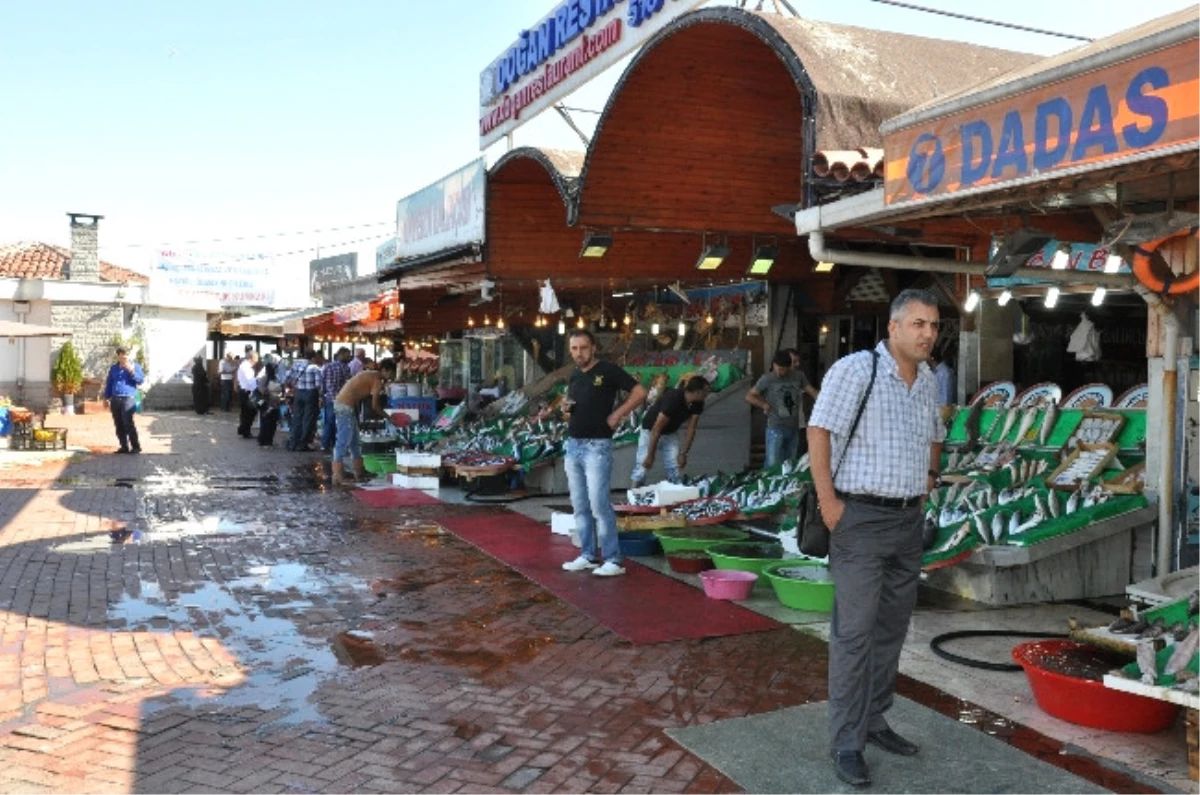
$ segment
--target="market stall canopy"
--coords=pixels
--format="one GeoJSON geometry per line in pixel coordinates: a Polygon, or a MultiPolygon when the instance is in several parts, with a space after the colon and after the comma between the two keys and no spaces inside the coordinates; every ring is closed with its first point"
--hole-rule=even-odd
{"type": "Polygon", "coordinates": [[[68,329],[63,329],[46,326],[8,321],[0,321],[0,337],[14,338],[19,337],[61,337],[70,336],[74,333],[68,329]]]}
{"type": "Polygon", "coordinates": [[[326,308],[307,308],[309,309],[276,311],[241,317],[222,321],[220,327],[221,333],[230,336],[251,336],[282,337],[286,335],[305,335],[305,318],[327,313],[326,308]]]}

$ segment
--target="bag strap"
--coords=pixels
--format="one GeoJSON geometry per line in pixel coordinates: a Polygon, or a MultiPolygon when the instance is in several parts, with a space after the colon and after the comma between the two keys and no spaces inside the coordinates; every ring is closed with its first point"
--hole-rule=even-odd
{"type": "Polygon", "coordinates": [[[834,470],[831,480],[835,480],[841,466],[844,461],[845,455],[856,431],[875,382],[879,355],[876,350],[871,349],[872,363],[870,380],[858,407],[857,413],[853,422],[837,466],[834,470]]]}

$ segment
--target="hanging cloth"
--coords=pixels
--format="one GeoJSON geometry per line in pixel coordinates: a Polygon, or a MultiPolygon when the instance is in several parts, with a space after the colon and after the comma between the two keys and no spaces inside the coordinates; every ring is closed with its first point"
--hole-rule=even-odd
{"type": "Polygon", "coordinates": [[[543,314],[553,314],[560,311],[560,306],[553,288],[548,278],[540,289],[540,306],[539,311],[543,314]]]}
{"type": "Polygon", "coordinates": [[[1085,362],[1098,361],[1101,357],[1100,332],[1086,314],[1081,314],[1081,321],[1072,333],[1067,346],[1067,352],[1075,354],[1078,361],[1085,362]]]}

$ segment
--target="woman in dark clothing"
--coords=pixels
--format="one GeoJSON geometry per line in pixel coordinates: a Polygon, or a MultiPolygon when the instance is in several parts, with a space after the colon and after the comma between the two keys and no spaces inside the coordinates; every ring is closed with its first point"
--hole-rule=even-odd
{"type": "Polygon", "coordinates": [[[200,415],[208,414],[211,398],[208,372],[205,366],[203,357],[195,356],[192,371],[193,382],[192,387],[193,404],[195,412],[200,415]]]}
{"type": "Polygon", "coordinates": [[[262,369],[258,376],[258,386],[255,391],[255,399],[259,404],[259,429],[258,442],[259,446],[273,446],[273,440],[279,423],[282,388],[277,376],[276,366],[275,362],[268,362],[262,369]]]}

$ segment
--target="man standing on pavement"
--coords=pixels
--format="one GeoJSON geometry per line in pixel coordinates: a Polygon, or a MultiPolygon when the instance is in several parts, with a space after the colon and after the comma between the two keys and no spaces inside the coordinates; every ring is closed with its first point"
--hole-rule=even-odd
{"type": "Polygon", "coordinates": [[[840,359],[827,373],[808,428],[811,470],[823,521],[831,531],[829,558],[835,592],[830,633],[829,672],[830,754],[838,778],[854,786],[867,786],[871,778],[862,751],[868,741],[893,754],[914,755],[920,748],[891,729],[883,715],[891,706],[899,658],[916,600],[922,555],[923,504],[936,483],[945,430],[939,418],[936,378],[926,362],[938,333],[939,315],[935,296],[924,290],[904,290],[891,303],[889,338],[876,346],[875,379],[871,385],[873,354],[863,351],[840,359]],[[848,438],[864,394],[868,395],[859,424],[848,438]]]}
{"type": "Polygon", "coordinates": [[[356,375],[363,371],[366,363],[366,351],[362,348],[357,348],[353,358],[348,364],[351,377],[356,375]]]}
{"type": "Polygon", "coordinates": [[[806,425],[801,395],[806,393],[816,400],[819,394],[802,372],[793,369],[791,352],[781,349],[774,357],[771,371],[764,374],[746,395],[745,401],[767,413],[766,450],[765,467],[771,467],[785,460],[794,460],[799,455],[800,437],[806,425]]]}
{"type": "Polygon", "coordinates": [[[687,458],[704,405],[710,389],[709,381],[701,376],[692,376],[683,387],[665,390],[648,410],[642,422],[631,480],[632,486],[636,488],[644,485],[646,473],[653,466],[656,452],[661,446],[664,456],[664,466],[669,482],[677,484],[681,482],[681,475],[686,466],[687,458]],[[687,424],[686,436],[681,448],[678,433],[685,420],[687,424]]]}
{"type": "Polygon", "coordinates": [[[385,383],[395,378],[395,361],[389,357],[381,362],[378,370],[365,370],[350,378],[335,397],[334,410],[337,427],[332,466],[332,482],[334,486],[352,485],[356,479],[366,479],[362,456],[357,414],[358,403],[369,396],[373,412],[378,415],[382,409],[380,397],[385,383]],[[354,477],[347,477],[344,466],[349,461],[354,473],[354,477]]]}
{"type": "Polygon", "coordinates": [[[564,409],[569,417],[565,461],[575,525],[581,541],[581,555],[562,565],[566,571],[592,570],[596,576],[614,576],[623,574],[615,514],[611,505],[612,435],[622,420],[645,400],[646,390],[627,372],[615,364],[597,359],[595,338],[588,330],[572,330],[569,339],[569,352],[576,366],[570,377],[564,409]],[[601,566],[596,559],[597,533],[604,562],[601,566]],[[620,392],[629,392],[627,399],[617,407],[616,399],[620,392]]]}
{"type": "Polygon", "coordinates": [[[257,410],[253,402],[253,394],[258,385],[256,369],[258,362],[258,354],[249,345],[246,354],[238,368],[236,378],[240,404],[238,435],[247,439],[253,438],[251,430],[257,410]]]}
{"type": "Polygon", "coordinates": [[[336,422],[334,407],[337,395],[350,377],[348,363],[351,356],[350,348],[342,347],[337,352],[334,358],[323,366],[321,372],[322,418],[322,427],[321,450],[328,453],[333,447],[336,434],[336,422]]]}
{"type": "Polygon", "coordinates": [[[102,396],[111,412],[119,445],[118,454],[136,454],[141,452],[138,434],[134,423],[137,389],[144,381],[144,376],[141,366],[129,360],[127,349],[119,346],[116,351],[117,361],[110,366],[102,396]]]}
{"type": "Polygon", "coordinates": [[[319,408],[321,367],[324,358],[319,352],[309,351],[305,356],[294,363],[288,375],[288,383],[293,389],[292,416],[289,440],[286,446],[289,451],[306,451],[315,432],[317,412],[319,408]]]}
{"type": "Polygon", "coordinates": [[[220,398],[222,411],[228,412],[230,409],[234,383],[234,378],[237,366],[234,362],[232,353],[227,352],[221,361],[219,367],[219,371],[221,394],[220,398]]]}

